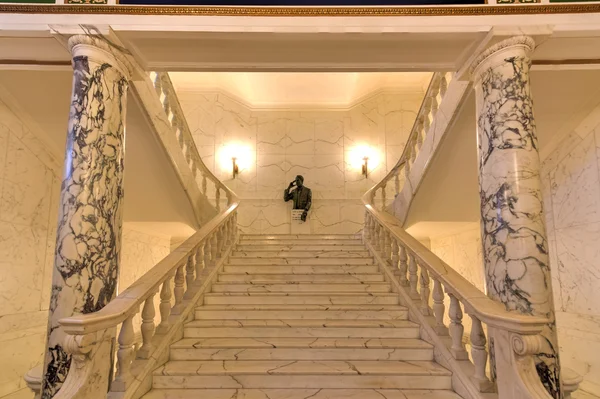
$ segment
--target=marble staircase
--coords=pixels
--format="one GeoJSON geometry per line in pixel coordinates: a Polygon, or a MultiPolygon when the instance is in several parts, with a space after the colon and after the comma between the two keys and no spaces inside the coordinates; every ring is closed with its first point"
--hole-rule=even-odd
{"type": "Polygon", "coordinates": [[[154,371],[152,390],[145,395],[145,399],[181,398],[230,399],[457,399],[461,398],[451,390],[451,372],[433,361],[433,346],[420,339],[418,325],[408,320],[408,309],[399,305],[398,299],[359,237],[352,235],[242,235],[209,293],[204,296],[203,304],[196,308],[194,320],[185,324],[183,338],[171,345],[169,361],[154,371]]]}

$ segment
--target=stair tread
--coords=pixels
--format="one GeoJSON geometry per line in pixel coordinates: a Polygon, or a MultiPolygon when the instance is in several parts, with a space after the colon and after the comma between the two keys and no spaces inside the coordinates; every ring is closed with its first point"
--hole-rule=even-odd
{"type": "Polygon", "coordinates": [[[449,371],[433,361],[389,361],[385,360],[371,361],[304,361],[255,360],[207,361],[185,360],[183,361],[170,361],[156,370],[153,375],[162,376],[189,375],[235,375],[244,374],[277,375],[390,375],[414,375],[447,376],[452,375],[449,371]]]}
{"type": "Polygon", "coordinates": [[[242,239],[267,239],[271,240],[296,238],[297,239],[311,239],[315,240],[326,239],[336,239],[343,238],[356,239],[360,239],[357,235],[353,234],[243,234],[239,237],[242,239]]]}
{"type": "Polygon", "coordinates": [[[287,328],[303,327],[316,328],[358,328],[363,327],[386,328],[411,328],[418,327],[418,324],[407,320],[386,319],[382,320],[371,319],[367,320],[335,320],[313,319],[262,319],[240,320],[207,319],[203,320],[194,320],[185,324],[183,328],[212,327],[233,327],[237,328],[252,327],[287,328]]]}
{"type": "Polygon", "coordinates": [[[195,399],[199,398],[216,399],[230,399],[234,398],[245,399],[357,399],[461,399],[460,395],[448,390],[423,390],[401,389],[332,389],[311,388],[307,389],[154,389],[141,399],[195,399]]]}
{"type": "Polygon", "coordinates": [[[420,339],[406,338],[318,338],[311,337],[293,338],[280,337],[232,338],[224,338],[216,337],[214,338],[184,338],[171,345],[171,348],[195,349],[202,348],[237,348],[241,349],[250,348],[267,348],[271,349],[294,348],[311,348],[316,349],[331,348],[340,349],[344,348],[361,349],[396,349],[400,348],[415,349],[431,349],[432,345],[420,339]]]}

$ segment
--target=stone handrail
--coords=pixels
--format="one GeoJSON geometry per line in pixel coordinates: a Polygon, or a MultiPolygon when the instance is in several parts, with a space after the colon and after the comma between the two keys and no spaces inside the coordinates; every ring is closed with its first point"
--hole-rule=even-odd
{"type": "Polygon", "coordinates": [[[169,345],[180,335],[184,321],[191,315],[197,302],[208,289],[237,240],[237,208],[239,203],[235,202],[205,225],[170,254],[98,312],[61,319],[59,324],[66,334],[65,349],[71,354],[73,359],[65,382],[55,397],[57,399],[77,398],[94,399],[106,398],[108,386],[110,398],[133,398],[149,389],[147,382],[153,371],[167,360],[169,345]],[[141,308],[141,347],[135,348],[134,318],[141,308]],[[111,371],[112,357],[111,348],[117,328],[119,326],[116,371],[113,378],[111,371]],[[160,292],[160,323],[155,326],[155,295],[160,292]]]}
{"type": "Polygon", "coordinates": [[[235,194],[210,171],[203,162],[199,154],[174,88],[167,72],[150,72],[150,78],[165,112],[169,123],[172,126],[175,137],[190,169],[194,178],[198,185],[201,193],[205,198],[214,200],[214,207],[218,213],[221,207],[221,189],[224,193],[229,203],[236,198],[235,194]],[[212,187],[207,185],[207,181],[212,182],[212,187]]]}
{"type": "Polygon", "coordinates": [[[434,344],[439,352],[435,359],[452,370],[456,377],[453,381],[454,389],[466,398],[480,398],[482,391],[491,396],[499,386],[498,395],[499,399],[518,398],[551,398],[538,377],[533,356],[544,343],[540,333],[551,320],[543,317],[529,316],[506,310],[503,305],[492,300],[403,229],[403,221],[387,212],[386,189],[389,182],[394,178],[396,196],[400,191],[400,174],[404,171],[406,179],[437,109],[444,97],[450,74],[434,74],[403,154],[398,162],[384,178],[365,193],[362,199],[366,209],[363,239],[379,262],[387,276],[400,295],[402,304],[408,307],[412,316],[423,326],[424,338],[434,344]],[[472,323],[470,334],[471,360],[463,342],[464,327],[462,322],[463,314],[462,306],[471,319],[472,323]],[[449,304],[449,326],[445,324],[446,300],[449,304]],[[377,191],[381,192],[381,202],[375,206],[377,191]],[[491,360],[490,373],[486,372],[488,356],[491,360]],[[485,346],[490,342],[490,353],[485,346]]]}
{"type": "Polygon", "coordinates": [[[421,148],[437,112],[439,106],[445,95],[449,83],[452,78],[452,74],[448,73],[434,73],[431,80],[406,143],[405,147],[401,156],[396,164],[380,182],[367,192],[371,196],[369,200],[371,204],[375,204],[375,196],[379,193],[378,199],[381,201],[380,208],[385,209],[388,205],[387,200],[388,188],[393,180],[393,193],[394,197],[400,194],[404,187],[404,184],[408,179],[411,168],[415,161],[417,155],[421,148]]]}

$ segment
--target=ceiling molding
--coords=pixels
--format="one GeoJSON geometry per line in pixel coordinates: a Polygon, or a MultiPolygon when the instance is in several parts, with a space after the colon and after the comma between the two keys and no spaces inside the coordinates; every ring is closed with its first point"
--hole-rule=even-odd
{"type": "Polygon", "coordinates": [[[0,13],[29,14],[97,14],[143,15],[156,15],[165,16],[174,15],[197,16],[235,16],[316,17],[343,17],[410,16],[468,16],[491,15],[518,15],[600,13],[600,4],[579,3],[543,4],[536,4],[451,6],[437,6],[355,7],[350,6],[342,7],[311,7],[251,6],[243,7],[221,6],[138,6],[116,5],[74,5],[4,4],[0,5],[0,13]]]}

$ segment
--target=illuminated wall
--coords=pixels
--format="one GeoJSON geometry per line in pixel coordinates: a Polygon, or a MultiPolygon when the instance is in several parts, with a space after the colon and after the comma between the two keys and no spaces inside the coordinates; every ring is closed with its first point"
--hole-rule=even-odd
{"type": "Polygon", "coordinates": [[[245,232],[286,233],[290,231],[290,203],[283,203],[283,191],[298,173],[305,177],[305,183],[313,192],[313,206],[310,216],[312,233],[354,233],[362,228],[364,212],[360,198],[366,190],[379,181],[398,160],[415,119],[424,93],[382,93],[369,97],[345,110],[253,110],[220,92],[188,93],[177,93],[199,151],[204,161],[213,172],[242,198],[239,222],[245,232]],[[369,156],[369,174],[367,179],[362,173],[361,168],[365,154],[369,156]],[[239,176],[232,178],[232,155],[237,158],[239,176]]]}

